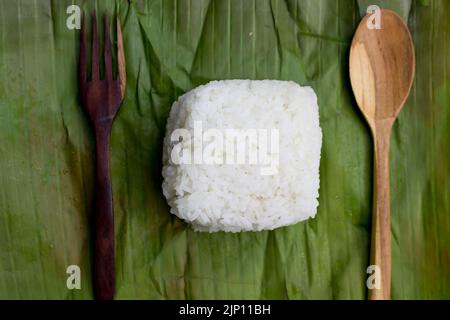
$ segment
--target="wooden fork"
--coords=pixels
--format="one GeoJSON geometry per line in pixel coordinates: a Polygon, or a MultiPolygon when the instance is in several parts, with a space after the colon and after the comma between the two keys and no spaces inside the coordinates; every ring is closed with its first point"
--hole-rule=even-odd
{"type": "Polygon", "coordinates": [[[117,63],[118,75],[117,80],[113,78],[112,60],[108,16],[104,14],[104,78],[100,79],[99,45],[96,14],[92,15],[92,74],[90,81],[88,77],[87,47],[86,28],[86,18],[83,16],[79,60],[79,85],[82,102],[95,134],[96,148],[95,202],[95,248],[94,285],[95,299],[114,299],[115,281],[114,224],[111,182],[109,164],[109,145],[111,128],[115,117],[124,97],[126,82],[125,60],[124,55],[121,29],[119,19],[116,20],[117,36],[117,63]]]}

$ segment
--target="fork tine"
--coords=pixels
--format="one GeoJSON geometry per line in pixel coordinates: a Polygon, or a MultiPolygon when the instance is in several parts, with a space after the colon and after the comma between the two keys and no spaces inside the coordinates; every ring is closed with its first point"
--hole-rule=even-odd
{"type": "Polygon", "coordinates": [[[87,81],[87,49],[86,28],[86,18],[84,14],[82,18],[81,37],[80,47],[79,58],[79,84],[82,91],[84,91],[85,86],[87,81]]]}
{"type": "Polygon", "coordinates": [[[120,87],[121,98],[123,99],[125,94],[126,82],[126,65],[124,53],[122,34],[119,17],[118,16],[116,20],[117,36],[117,49],[118,71],[118,79],[120,87]]]}
{"type": "Polygon", "coordinates": [[[111,43],[109,29],[109,22],[107,14],[105,12],[104,17],[104,50],[105,72],[105,79],[108,80],[112,80],[112,66],[111,47],[111,43]]]}
{"type": "Polygon", "coordinates": [[[98,39],[97,24],[96,13],[95,10],[92,16],[93,22],[92,27],[93,31],[92,36],[92,80],[99,80],[99,55],[98,50],[99,52],[98,45],[98,39]]]}

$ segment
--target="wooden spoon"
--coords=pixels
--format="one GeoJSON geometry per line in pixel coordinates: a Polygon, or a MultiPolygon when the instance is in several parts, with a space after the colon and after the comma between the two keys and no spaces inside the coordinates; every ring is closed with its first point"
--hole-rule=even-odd
{"type": "Polygon", "coordinates": [[[350,78],[356,100],[372,131],[374,142],[374,206],[372,228],[371,265],[376,265],[375,272],[379,271],[380,286],[369,290],[369,300],[390,299],[391,273],[390,194],[389,159],[389,153],[391,129],[409,94],[413,81],[415,70],[415,56],[412,38],[403,20],[394,12],[387,10],[381,10],[380,29],[370,29],[367,24],[370,15],[366,16],[361,22],[353,39],[350,52],[350,78]]]}

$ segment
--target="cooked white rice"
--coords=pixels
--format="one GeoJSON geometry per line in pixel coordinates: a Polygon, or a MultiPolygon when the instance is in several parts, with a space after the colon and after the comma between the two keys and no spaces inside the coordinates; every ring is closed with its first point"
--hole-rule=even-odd
{"type": "MultiPolygon", "coordinates": [[[[319,124],[319,115],[316,95],[311,87],[302,87],[291,81],[275,81],[227,80],[210,82],[183,95],[173,104],[168,121],[163,154],[163,192],[171,208],[171,212],[192,225],[195,230],[212,232],[221,231],[231,232],[268,230],[296,223],[315,216],[318,204],[319,170],[322,134],[319,124]],[[246,164],[212,164],[208,163],[176,164],[172,154],[176,146],[185,148],[198,138],[173,140],[172,134],[175,129],[187,129],[194,137],[194,125],[200,120],[204,131],[217,128],[226,138],[228,129],[268,129],[268,138],[273,130],[278,130],[279,138],[278,173],[264,176],[261,169],[269,165],[249,163],[249,155],[246,155],[246,164]]],[[[227,157],[227,149],[217,149],[220,157],[227,157]]],[[[195,143],[190,154],[203,147],[195,143]]],[[[276,149],[271,155],[275,157],[276,149]]]]}

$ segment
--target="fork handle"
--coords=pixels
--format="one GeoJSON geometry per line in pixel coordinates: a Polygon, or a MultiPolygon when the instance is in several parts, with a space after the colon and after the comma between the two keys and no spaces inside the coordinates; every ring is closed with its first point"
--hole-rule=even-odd
{"type": "Polygon", "coordinates": [[[96,164],[95,187],[95,253],[94,280],[94,290],[96,299],[105,300],[110,300],[114,298],[115,284],[114,222],[112,198],[112,193],[109,162],[109,153],[110,127],[100,127],[96,129],[96,164]]]}

